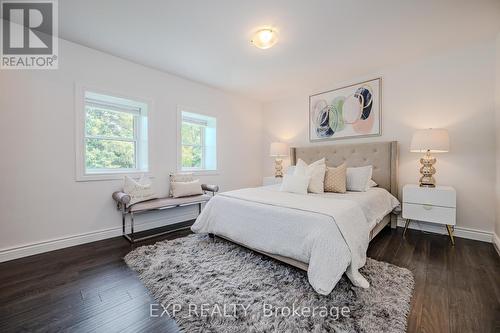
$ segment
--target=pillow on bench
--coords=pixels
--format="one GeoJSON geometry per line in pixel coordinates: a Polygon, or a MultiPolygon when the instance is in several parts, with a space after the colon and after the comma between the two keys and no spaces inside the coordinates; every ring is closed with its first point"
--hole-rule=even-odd
{"type": "Polygon", "coordinates": [[[142,175],[138,182],[128,176],[125,176],[123,190],[123,192],[130,196],[130,200],[129,205],[132,205],[139,202],[153,199],[157,198],[152,188],[152,185],[148,177],[142,175]]]}
{"type": "MultiPolygon", "coordinates": [[[[173,182],[191,182],[195,180],[193,173],[185,172],[181,172],[183,173],[178,173],[170,174],[169,179],[170,177],[170,184],[172,183],[173,182]]],[[[169,191],[169,196],[173,196],[172,186],[171,185],[170,186],[169,191]]]]}
{"type": "Polygon", "coordinates": [[[203,194],[202,188],[199,180],[195,180],[193,181],[181,182],[177,182],[173,181],[170,183],[170,187],[172,191],[172,196],[175,198],[197,195],[203,194]]]}

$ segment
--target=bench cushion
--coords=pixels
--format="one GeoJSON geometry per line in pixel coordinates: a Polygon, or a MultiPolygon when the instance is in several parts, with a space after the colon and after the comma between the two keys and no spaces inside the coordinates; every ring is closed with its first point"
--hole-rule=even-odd
{"type": "Polygon", "coordinates": [[[186,197],[178,198],[173,198],[171,197],[155,199],[134,204],[128,208],[129,212],[135,212],[153,210],[163,208],[172,208],[178,206],[194,204],[201,202],[206,202],[210,200],[211,196],[203,194],[204,195],[198,195],[186,197]]]}

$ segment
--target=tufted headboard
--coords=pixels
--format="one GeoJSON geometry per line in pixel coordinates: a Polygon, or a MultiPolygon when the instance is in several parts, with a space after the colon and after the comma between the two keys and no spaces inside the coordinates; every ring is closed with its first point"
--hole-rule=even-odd
{"type": "Polygon", "coordinates": [[[386,189],[396,197],[398,197],[398,178],[397,174],[398,170],[398,148],[396,140],[391,142],[380,142],[353,144],[343,144],[325,145],[302,147],[294,147],[290,148],[291,165],[295,165],[299,158],[303,160],[308,164],[325,157],[327,166],[338,166],[345,162],[348,167],[355,167],[369,165],[373,165],[373,180],[381,187],[386,189]]]}

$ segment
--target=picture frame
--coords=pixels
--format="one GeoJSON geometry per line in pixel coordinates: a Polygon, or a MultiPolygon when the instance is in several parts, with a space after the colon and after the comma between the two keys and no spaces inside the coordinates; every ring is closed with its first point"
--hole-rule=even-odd
{"type": "Polygon", "coordinates": [[[337,88],[309,96],[309,141],[314,142],[380,136],[382,133],[382,78],[378,77],[373,79],[337,88]]]}

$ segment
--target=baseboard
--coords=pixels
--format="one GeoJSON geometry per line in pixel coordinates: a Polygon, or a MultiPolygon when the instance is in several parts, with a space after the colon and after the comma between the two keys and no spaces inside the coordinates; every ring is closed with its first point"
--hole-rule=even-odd
{"type": "MultiPolygon", "coordinates": [[[[491,243],[493,243],[494,233],[468,228],[463,227],[455,226],[454,231],[454,236],[461,238],[463,238],[481,241],[491,243]]],[[[410,229],[412,229],[440,234],[448,234],[445,226],[443,225],[436,224],[417,221],[412,220],[409,226],[410,229]]],[[[405,226],[405,222],[402,218],[398,218],[398,226],[403,227],[405,226]]]]}
{"type": "MultiPolygon", "coordinates": [[[[104,229],[92,232],[38,242],[10,248],[0,249],[0,262],[8,261],[55,250],[115,237],[122,235],[122,229],[120,225],[119,227],[104,229]]],[[[457,237],[493,243],[500,256],[500,239],[496,234],[463,227],[455,227],[455,236],[457,237]]],[[[167,218],[160,218],[142,223],[136,226],[136,231],[140,231],[159,227],[192,219],[196,217],[192,212],[187,214],[179,215],[167,218]]],[[[408,228],[441,234],[448,234],[444,226],[417,221],[413,221],[408,228]]],[[[404,221],[398,218],[398,226],[404,227],[404,221]]]]}
{"type": "Polygon", "coordinates": [[[494,247],[496,250],[498,255],[500,256],[500,240],[499,236],[495,233],[493,233],[493,243],[494,247]]]}
{"type": "MultiPolygon", "coordinates": [[[[91,232],[48,240],[4,249],[0,249],[0,262],[8,261],[46,252],[97,241],[122,235],[122,226],[111,228],[91,232]]],[[[196,214],[190,213],[164,218],[160,218],[152,220],[136,225],[135,229],[137,232],[149,229],[151,229],[196,218],[196,214]]]]}

